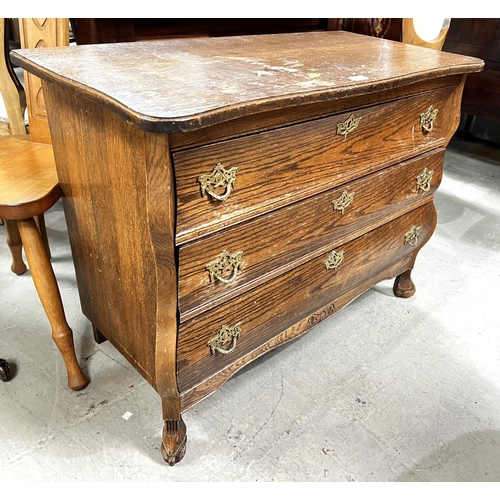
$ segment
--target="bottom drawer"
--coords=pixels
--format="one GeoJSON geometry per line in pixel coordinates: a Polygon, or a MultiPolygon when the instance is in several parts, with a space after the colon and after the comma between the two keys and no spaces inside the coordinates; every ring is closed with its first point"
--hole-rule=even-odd
{"type": "Polygon", "coordinates": [[[209,311],[205,314],[181,324],[179,328],[177,362],[179,390],[183,393],[231,364],[266,341],[272,338],[323,306],[330,303],[356,287],[361,294],[367,287],[366,282],[372,277],[382,272],[420,248],[433,232],[436,221],[436,214],[433,203],[429,203],[337,248],[327,248],[324,254],[264,284],[209,311]],[[412,228],[418,228],[419,237],[415,238],[410,237],[412,228]]]}

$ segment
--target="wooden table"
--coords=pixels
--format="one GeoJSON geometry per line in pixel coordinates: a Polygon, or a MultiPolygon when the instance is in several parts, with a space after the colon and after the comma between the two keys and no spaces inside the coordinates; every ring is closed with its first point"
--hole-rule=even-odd
{"type": "Polygon", "coordinates": [[[187,39],[16,51],[13,60],[42,79],[83,312],[93,324],[98,339],[108,339],[161,395],[164,421],[162,455],[171,466],[185,453],[186,428],[180,414],[219,388],[236,371],[265,352],[308,331],[382,279],[395,278],[394,293],[407,298],[416,291],[410,276],[417,253],[435,229],[436,212],[431,198],[441,179],[444,149],[458,125],[461,96],[466,73],[482,70],[481,60],[343,32],[329,32],[202,39],[187,39]]]}

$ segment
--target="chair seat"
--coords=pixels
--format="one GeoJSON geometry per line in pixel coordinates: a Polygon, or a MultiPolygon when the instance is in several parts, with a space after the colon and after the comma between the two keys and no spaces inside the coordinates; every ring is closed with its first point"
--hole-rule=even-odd
{"type": "Polygon", "coordinates": [[[28,135],[0,136],[0,218],[11,220],[18,220],[36,216],[46,211],[61,197],[62,193],[59,184],[51,145],[31,142],[28,135]]]}

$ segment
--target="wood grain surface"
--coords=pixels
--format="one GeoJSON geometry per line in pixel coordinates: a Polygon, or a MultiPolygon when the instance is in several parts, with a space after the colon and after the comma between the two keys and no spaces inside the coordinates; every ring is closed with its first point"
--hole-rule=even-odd
{"type": "Polygon", "coordinates": [[[50,145],[31,142],[29,136],[25,134],[21,135],[0,137],[0,163],[2,167],[0,171],[0,218],[15,220],[36,216],[48,210],[61,196],[54,156],[50,145]]]}
{"type": "Polygon", "coordinates": [[[13,61],[38,76],[71,88],[100,102],[139,127],[160,132],[188,131],[247,115],[294,105],[326,101],[346,96],[354,96],[402,86],[432,78],[481,70],[483,63],[478,59],[340,31],[201,39],[182,39],[113,44],[19,50],[11,55],[13,61]],[[107,70],[103,74],[103,62],[107,70]]]}
{"type": "Polygon", "coordinates": [[[191,244],[181,246],[179,253],[179,310],[181,323],[209,308],[217,306],[244,291],[259,286],[272,276],[276,276],[308,259],[326,245],[334,243],[339,244],[343,241],[389,221],[402,213],[427,202],[441,182],[444,149],[439,149],[323,193],[238,225],[191,244]],[[226,283],[211,280],[205,266],[226,249],[232,253],[243,250],[242,265],[234,282],[226,283]],[[340,198],[344,190],[354,194],[353,202],[342,212],[334,210],[332,201],[340,198]],[[429,191],[418,190],[416,180],[425,168],[434,172],[429,191]]]}
{"type": "Polygon", "coordinates": [[[352,289],[300,320],[290,327],[252,349],[246,354],[208,378],[182,392],[180,396],[181,400],[181,408],[183,412],[187,410],[217,390],[241,369],[270,350],[287,343],[310,331],[317,325],[335,314],[371,287],[383,280],[393,278],[411,267],[413,260],[413,255],[408,255],[376,274],[368,278],[360,285],[352,289]]]}
{"type": "Polygon", "coordinates": [[[189,132],[173,133],[170,137],[170,145],[172,152],[193,147],[221,141],[282,126],[286,126],[343,112],[358,109],[399,99],[403,96],[409,97],[426,92],[446,87],[458,87],[461,83],[464,75],[452,75],[444,77],[430,79],[408,85],[403,88],[394,88],[347,98],[335,99],[330,101],[292,106],[269,112],[263,112],[229,120],[209,127],[199,129],[189,132]]]}
{"type": "Polygon", "coordinates": [[[56,160],[80,297],[83,311],[93,324],[136,368],[151,384],[155,383],[157,289],[155,259],[151,249],[151,235],[147,222],[147,161],[155,162],[157,148],[149,151],[143,131],[137,129],[97,103],[44,82],[44,90],[53,141],[54,156],[56,160]],[[88,120],[80,120],[81,116],[92,117],[88,120]]]}
{"type": "Polygon", "coordinates": [[[367,280],[419,248],[435,229],[436,213],[431,202],[383,226],[340,246],[334,245],[323,254],[264,284],[260,287],[238,297],[236,301],[228,301],[205,315],[195,318],[180,325],[178,345],[178,382],[181,393],[223,369],[258,346],[313,312],[367,280]],[[240,336],[235,351],[226,355],[218,353],[212,354],[207,342],[217,334],[223,324],[231,326],[242,322],[240,336]],[[324,263],[331,250],[344,251],[344,260],[336,271],[326,269],[324,263]],[[417,247],[406,245],[404,235],[413,225],[422,227],[417,247]]]}
{"type": "Polygon", "coordinates": [[[294,202],[360,176],[445,144],[445,137],[454,125],[455,108],[454,87],[448,87],[441,90],[426,93],[406,99],[346,113],[201,147],[182,151],[173,155],[176,175],[178,208],[176,243],[181,244],[246,219],[294,202]],[[207,195],[202,196],[198,176],[210,173],[219,162],[227,169],[238,167],[234,190],[226,201],[218,201],[207,195]],[[420,128],[420,114],[425,112],[431,106],[439,112],[433,131],[429,134],[420,128]],[[337,127],[352,115],[361,119],[357,128],[345,138],[337,133],[337,127]]]}

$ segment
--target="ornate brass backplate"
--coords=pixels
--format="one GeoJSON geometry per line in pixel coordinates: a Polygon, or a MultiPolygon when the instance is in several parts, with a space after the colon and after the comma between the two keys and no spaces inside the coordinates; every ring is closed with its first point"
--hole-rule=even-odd
{"type": "Polygon", "coordinates": [[[215,199],[219,201],[227,200],[235,186],[236,174],[238,170],[238,167],[233,167],[228,170],[226,170],[222,164],[218,163],[210,174],[203,174],[198,179],[199,183],[200,181],[202,197],[207,193],[215,199]],[[225,191],[221,196],[212,190],[219,188],[224,188],[225,191]]]}
{"type": "Polygon", "coordinates": [[[230,283],[235,281],[242,263],[242,259],[243,251],[239,251],[232,254],[229,251],[225,250],[218,256],[217,260],[211,262],[205,266],[209,274],[211,283],[217,280],[224,283],[230,283]]]}
{"type": "Polygon", "coordinates": [[[341,196],[337,199],[332,202],[334,210],[340,211],[343,215],[344,213],[345,208],[347,208],[353,201],[353,199],[355,194],[354,192],[350,193],[347,192],[347,190],[344,190],[341,196]]]}
{"type": "Polygon", "coordinates": [[[421,128],[427,132],[433,132],[434,123],[436,119],[438,113],[438,109],[434,109],[432,105],[424,112],[420,116],[420,124],[421,128]]]}
{"type": "Polygon", "coordinates": [[[417,181],[417,189],[422,191],[427,192],[430,190],[430,185],[434,174],[434,170],[428,170],[426,166],[421,174],[418,175],[416,179],[417,181]]]}
{"type": "Polygon", "coordinates": [[[361,121],[362,117],[355,118],[353,113],[343,123],[337,124],[337,134],[343,136],[345,141],[348,134],[356,129],[361,121]]]}
{"type": "Polygon", "coordinates": [[[234,351],[236,347],[239,336],[241,332],[241,322],[238,322],[232,327],[226,324],[221,327],[217,335],[206,343],[210,347],[212,355],[216,352],[223,354],[228,354],[234,351]],[[229,343],[231,343],[228,349],[225,349],[223,346],[229,343]]]}
{"type": "Polygon", "coordinates": [[[328,259],[324,261],[324,264],[327,270],[336,270],[338,267],[342,262],[344,258],[344,250],[337,252],[334,249],[333,252],[332,250],[328,259]]]}
{"type": "Polygon", "coordinates": [[[416,246],[419,235],[420,237],[420,232],[423,226],[419,226],[413,225],[411,229],[405,234],[405,244],[407,244],[411,246],[416,246]]]}

